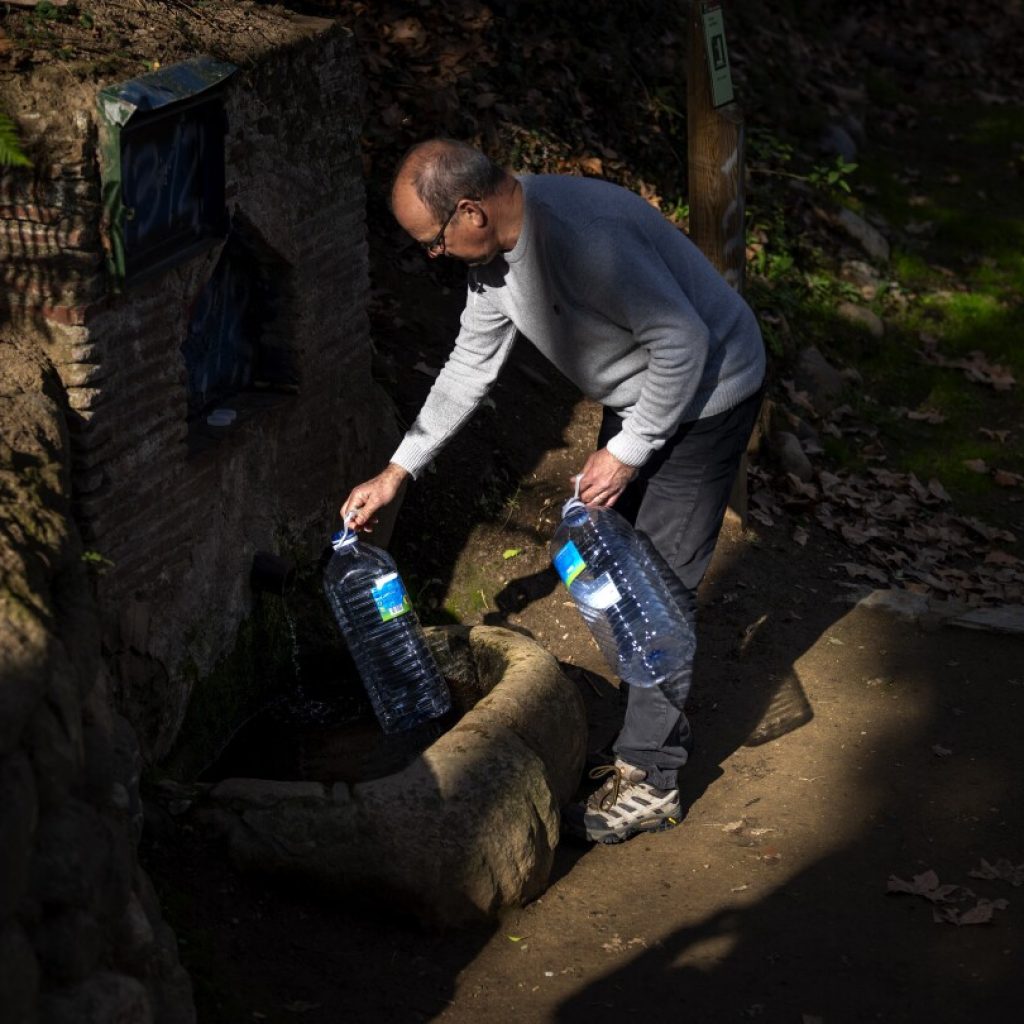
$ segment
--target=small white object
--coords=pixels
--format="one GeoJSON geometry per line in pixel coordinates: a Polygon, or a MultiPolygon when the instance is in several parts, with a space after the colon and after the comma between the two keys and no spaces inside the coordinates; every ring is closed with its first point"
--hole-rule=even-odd
{"type": "Polygon", "coordinates": [[[235,410],[226,408],[219,408],[213,410],[207,417],[207,421],[208,425],[216,427],[225,427],[231,425],[237,417],[237,413],[235,410]]]}

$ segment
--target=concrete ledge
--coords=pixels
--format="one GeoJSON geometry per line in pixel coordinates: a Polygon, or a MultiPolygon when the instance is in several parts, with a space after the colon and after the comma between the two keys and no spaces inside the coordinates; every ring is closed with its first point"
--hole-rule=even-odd
{"type": "Polygon", "coordinates": [[[429,629],[430,640],[446,673],[455,661],[472,662],[475,678],[458,683],[456,702],[471,705],[460,720],[403,770],[376,780],[323,786],[316,783],[229,779],[217,784],[195,808],[201,820],[226,833],[233,858],[238,867],[303,879],[337,894],[359,893],[399,904],[433,925],[460,925],[480,921],[539,895],[546,887],[559,834],[559,809],[572,795],[583,767],[587,732],[583,701],[554,658],[531,639],[506,629],[482,626],[429,629]]]}

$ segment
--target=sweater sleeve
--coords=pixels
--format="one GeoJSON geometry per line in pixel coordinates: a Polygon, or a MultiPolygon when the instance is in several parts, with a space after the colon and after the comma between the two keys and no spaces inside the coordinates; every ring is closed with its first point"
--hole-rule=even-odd
{"type": "Polygon", "coordinates": [[[515,327],[507,317],[488,303],[484,293],[469,289],[454,349],[431,389],[414,423],[407,432],[391,460],[405,468],[415,479],[450,439],[473,414],[493,384],[510,353],[516,336],[515,327]]]}
{"type": "Polygon", "coordinates": [[[582,274],[602,313],[631,332],[637,343],[646,350],[648,359],[638,400],[625,416],[622,430],[608,442],[608,450],[626,465],[640,466],[672,436],[699,387],[710,351],[710,332],[681,285],[640,225],[622,231],[622,221],[613,222],[598,218],[588,226],[588,245],[579,248],[582,274]]]}

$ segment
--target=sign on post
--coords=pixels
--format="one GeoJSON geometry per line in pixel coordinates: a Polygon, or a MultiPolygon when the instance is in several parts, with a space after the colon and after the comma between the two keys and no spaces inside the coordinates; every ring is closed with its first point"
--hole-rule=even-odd
{"type": "Polygon", "coordinates": [[[711,88],[712,106],[718,108],[734,101],[734,96],[725,31],[723,10],[719,5],[701,4],[701,15],[711,88]]]}

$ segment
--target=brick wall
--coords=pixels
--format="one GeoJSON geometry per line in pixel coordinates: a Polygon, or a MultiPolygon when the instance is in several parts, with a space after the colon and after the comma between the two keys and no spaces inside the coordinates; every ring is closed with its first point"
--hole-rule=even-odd
{"type": "Polygon", "coordinates": [[[299,380],[297,394],[255,396],[237,403],[238,420],[218,435],[188,426],[185,370],[181,351],[193,304],[217,264],[221,245],[110,298],[102,269],[95,89],[75,91],[62,118],[51,112],[38,116],[62,142],[47,175],[5,181],[0,198],[5,281],[14,287],[10,319],[23,334],[35,337],[59,371],[71,413],[73,511],[86,545],[111,563],[97,580],[102,636],[117,703],[134,725],[146,760],[158,761],[170,750],[185,714],[192,684],[231,649],[240,621],[251,611],[248,572],[256,550],[279,550],[283,537],[312,553],[325,544],[346,488],[384,462],[398,439],[394,420],[371,378],[367,304],[368,272],[359,145],[362,90],[351,42],[345,31],[320,23],[231,77],[225,89],[227,209],[282,274],[285,316],[274,323],[275,343],[292,347],[299,380]]]}

